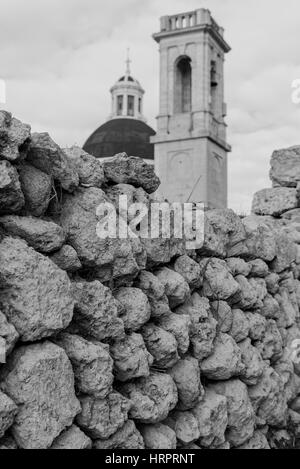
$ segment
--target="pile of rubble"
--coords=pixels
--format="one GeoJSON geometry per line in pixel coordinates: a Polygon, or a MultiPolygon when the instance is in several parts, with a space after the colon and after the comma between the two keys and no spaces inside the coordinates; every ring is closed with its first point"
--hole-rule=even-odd
{"type": "Polygon", "coordinates": [[[141,202],[151,205],[159,180],[150,166],[140,159],[121,154],[102,162],[76,147],[63,150],[46,134],[31,134],[30,127],[13,118],[9,113],[0,112],[0,353],[5,350],[6,363],[0,365],[0,448],[45,449],[142,449],[208,448],[213,449],[257,449],[291,447],[300,436],[300,361],[297,353],[300,348],[299,309],[300,303],[300,250],[295,225],[299,218],[297,184],[300,179],[300,149],[286,150],[273,158],[272,176],[275,187],[254,196],[253,215],[242,219],[229,210],[211,210],[205,213],[205,238],[202,248],[187,252],[181,239],[101,239],[97,234],[97,206],[108,201],[117,205],[118,196],[124,194],[133,202],[141,202]]]}

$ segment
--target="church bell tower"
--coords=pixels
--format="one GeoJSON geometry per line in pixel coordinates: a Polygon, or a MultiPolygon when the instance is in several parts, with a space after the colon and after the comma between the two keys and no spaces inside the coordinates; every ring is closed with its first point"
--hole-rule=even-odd
{"type": "Polygon", "coordinates": [[[208,208],[222,208],[227,206],[227,153],[232,149],[226,142],[226,105],[224,101],[224,56],[230,49],[223,36],[224,30],[214,21],[209,10],[199,9],[193,12],[161,17],[161,31],[152,37],[159,43],[160,53],[160,99],[159,114],[157,118],[157,133],[150,141],[155,144],[155,161],[156,171],[161,180],[160,196],[171,202],[204,202],[208,208]]]}

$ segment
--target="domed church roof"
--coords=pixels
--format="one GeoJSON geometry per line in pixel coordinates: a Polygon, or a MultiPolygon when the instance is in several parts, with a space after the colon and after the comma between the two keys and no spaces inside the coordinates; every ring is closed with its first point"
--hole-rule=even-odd
{"type": "Polygon", "coordinates": [[[144,122],[136,119],[115,118],[100,126],[88,139],[83,147],[85,151],[98,158],[106,157],[110,157],[118,153],[125,152],[130,156],[138,156],[147,159],[154,160],[154,145],[150,143],[150,137],[155,135],[155,131],[144,122]]]}
{"type": "Polygon", "coordinates": [[[101,158],[110,157],[118,153],[126,152],[130,156],[138,156],[145,159],[154,160],[154,145],[150,143],[150,137],[155,135],[155,131],[146,124],[146,120],[143,115],[143,99],[144,91],[138,80],[133,77],[130,70],[130,60],[128,55],[126,62],[127,65],[125,74],[120,78],[110,90],[112,98],[111,114],[108,121],[97,129],[88,139],[83,147],[85,151],[96,157],[101,158]]]}

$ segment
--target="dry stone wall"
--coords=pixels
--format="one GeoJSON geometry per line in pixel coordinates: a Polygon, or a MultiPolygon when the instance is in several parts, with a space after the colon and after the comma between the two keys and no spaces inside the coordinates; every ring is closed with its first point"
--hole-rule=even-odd
{"type": "Polygon", "coordinates": [[[298,355],[300,339],[299,318],[300,294],[300,213],[299,195],[300,147],[273,153],[271,176],[274,187],[255,194],[252,216],[241,218],[231,210],[211,210],[205,213],[205,234],[203,246],[187,252],[181,239],[125,239],[103,240],[97,236],[97,207],[103,202],[117,203],[118,196],[124,194],[133,202],[141,202],[151,205],[152,193],[159,187],[159,181],[152,168],[140,159],[121,154],[103,163],[78,148],[62,149],[46,134],[31,134],[29,128],[6,112],[0,112],[0,349],[3,362],[0,366],[0,449],[7,449],[163,449],[187,448],[192,449],[261,449],[295,447],[300,436],[300,362],[298,355]]]}

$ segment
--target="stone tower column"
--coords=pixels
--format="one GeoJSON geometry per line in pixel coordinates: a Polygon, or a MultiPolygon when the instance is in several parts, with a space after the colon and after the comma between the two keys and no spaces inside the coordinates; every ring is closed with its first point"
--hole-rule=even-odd
{"type": "Polygon", "coordinates": [[[224,119],[227,110],[224,101],[224,55],[231,50],[223,38],[224,30],[216,24],[208,9],[200,9],[196,11],[161,17],[161,31],[153,36],[159,44],[160,56],[160,97],[159,114],[157,118],[157,134],[151,140],[155,145],[155,160],[156,170],[161,180],[160,195],[171,202],[178,201],[204,202],[207,206],[221,208],[227,206],[227,153],[232,149],[226,142],[226,125],[224,119]]]}

